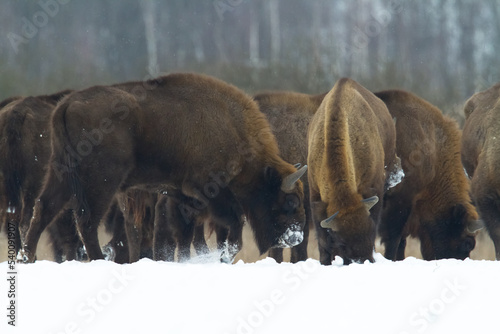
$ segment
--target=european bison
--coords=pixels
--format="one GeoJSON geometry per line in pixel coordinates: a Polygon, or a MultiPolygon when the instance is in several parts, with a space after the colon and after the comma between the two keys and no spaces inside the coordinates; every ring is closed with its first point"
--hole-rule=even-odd
{"type": "MultiPolygon", "coordinates": [[[[264,92],[254,96],[254,100],[258,103],[260,109],[267,117],[277,141],[279,148],[281,157],[289,163],[306,163],[307,159],[307,133],[309,124],[312,118],[326,94],[314,95],[303,94],[294,92],[264,92]]],[[[307,178],[303,182],[305,195],[304,206],[306,217],[306,223],[304,229],[304,241],[291,249],[291,256],[290,261],[293,263],[307,259],[307,248],[308,244],[309,228],[313,226],[311,216],[309,200],[309,188],[307,178]]],[[[283,261],[283,250],[279,248],[270,249],[269,255],[279,262],[283,261]]]]}
{"type": "Polygon", "coordinates": [[[466,118],[462,138],[462,162],[471,180],[471,192],[472,198],[495,246],[496,259],[500,261],[500,177],[499,173],[500,159],[500,146],[498,142],[500,138],[500,83],[486,90],[475,94],[465,104],[464,111],[466,118]]]}
{"type": "MultiPolygon", "coordinates": [[[[3,182],[2,189],[5,193],[2,203],[5,207],[1,208],[5,213],[6,220],[15,226],[18,231],[16,235],[18,249],[19,249],[28,229],[36,198],[41,190],[43,178],[47,169],[48,162],[50,155],[50,116],[58,101],[71,92],[67,90],[51,95],[9,98],[0,103],[0,154],[2,158],[0,165],[3,182]]],[[[50,234],[57,262],[76,258],[76,250],[79,239],[73,224],[71,210],[59,216],[56,224],[51,226],[50,234]]]]}
{"type": "MultiPolygon", "coordinates": [[[[63,100],[54,111],[52,121],[52,155],[43,190],[38,198],[24,248],[24,261],[32,262],[41,232],[66,204],[75,210],[81,235],[90,259],[102,259],[103,255],[98,242],[97,227],[117,191],[123,191],[134,186],[178,192],[200,201],[200,209],[209,207],[214,217],[234,216],[233,226],[243,225],[240,211],[247,216],[255,233],[260,253],[272,247],[290,247],[299,244],[303,238],[302,230],[305,220],[303,205],[303,187],[295,168],[279,157],[276,141],[264,116],[253,101],[238,89],[219,80],[198,74],[173,74],[144,82],[132,82],[111,86],[96,86],[72,94],[63,100]]],[[[240,245],[229,245],[236,253],[240,245]]]]}
{"type": "Polygon", "coordinates": [[[373,256],[376,228],[382,203],[376,203],[383,198],[387,172],[385,166],[393,166],[395,162],[395,132],[394,123],[384,103],[363,87],[351,79],[341,78],[324,99],[310,124],[308,136],[308,153],[310,200],[315,224],[328,229],[326,234],[318,235],[321,264],[330,264],[336,255],[342,256],[346,265],[351,262],[374,261],[373,256]]]}
{"type": "Polygon", "coordinates": [[[429,260],[447,258],[463,259],[469,256],[470,252],[475,246],[474,230],[476,230],[477,212],[470,202],[468,181],[464,173],[460,159],[460,132],[455,121],[442,115],[440,110],[426,101],[411,93],[399,90],[390,90],[374,94],[385,102],[390,113],[396,120],[397,154],[401,159],[405,176],[402,182],[386,193],[383,212],[379,230],[382,242],[385,246],[385,258],[403,260],[407,236],[419,237],[421,244],[421,252],[424,259],[429,260]]]}

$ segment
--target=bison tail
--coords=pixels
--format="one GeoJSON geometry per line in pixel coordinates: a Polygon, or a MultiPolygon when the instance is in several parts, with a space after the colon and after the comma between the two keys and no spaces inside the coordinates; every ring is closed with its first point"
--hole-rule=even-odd
{"type": "Polygon", "coordinates": [[[128,203],[127,207],[132,211],[129,214],[131,213],[134,219],[134,225],[138,227],[142,226],[143,221],[146,219],[147,212],[147,198],[148,194],[142,191],[136,191],[132,190],[134,191],[130,191],[128,198],[127,196],[128,203]]]}
{"type": "Polygon", "coordinates": [[[88,205],[80,178],[78,174],[79,166],[84,158],[78,154],[76,149],[77,143],[73,143],[73,139],[68,130],[67,124],[68,120],[68,111],[72,106],[70,101],[62,101],[55,109],[52,115],[51,133],[52,151],[51,157],[49,163],[49,176],[52,185],[56,178],[58,182],[57,192],[62,193],[64,197],[71,195],[75,196],[78,204],[77,213],[80,215],[84,213],[89,214],[88,205]]]}
{"type": "Polygon", "coordinates": [[[20,206],[21,200],[21,188],[24,181],[26,172],[24,167],[22,154],[23,150],[22,145],[22,130],[26,117],[26,113],[15,109],[7,116],[4,135],[6,139],[6,147],[3,173],[4,179],[4,188],[6,192],[6,197],[9,208],[15,208],[20,206]]]}

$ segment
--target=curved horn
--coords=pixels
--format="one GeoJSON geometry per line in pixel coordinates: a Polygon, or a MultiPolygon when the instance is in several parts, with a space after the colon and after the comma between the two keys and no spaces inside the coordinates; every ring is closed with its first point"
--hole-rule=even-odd
{"type": "Polygon", "coordinates": [[[291,192],[294,188],[295,183],[304,175],[307,170],[307,165],[305,165],[299,169],[295,172],[285,177],[282,182],[281,189],[284,192],[291,192]]]}
{"type": "Polygon", "coordinates": [[[481,220],[476,220],[468,222],[467,227],[467,231],[470,233],[474,233],[479,231],[484,228],[484,222],[481,220]]]}
{"type": "Polygon", "coordinates": [[[293,166],[297,169],[299,169],[301,167],[301,163],[297,163],[293,166]]]}
{"type": "Polygon", "coordinates": [[[339,214],[339,211],[336,212],[336,213],[320,222],[320,226],[324,228],[329,228],[335,231],[335,226],[334,221],[333,221],[335,217],[339,214]]]}
{"type": "Polygon", "coordinates": [[[362,200],[361,202],[364,203],[368,211],[376,204],[379,200],[378,196],[373,196],[362,200]]]}

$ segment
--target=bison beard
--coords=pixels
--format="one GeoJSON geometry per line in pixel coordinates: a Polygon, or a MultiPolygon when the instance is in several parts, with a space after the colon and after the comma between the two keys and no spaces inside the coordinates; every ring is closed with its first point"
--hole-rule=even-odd
{"type": "MultiPolygon", "coordinates": [[[[246,215],[255,233],[258,246],[261,254],[272,247],[293,246],[299,242],[305,220],[302,183],[298,181],[288,184],[288,180],[295,179],[296,169],[279,157],[277,145],[265,117],[252,100],[237,88],[210,77],[193,74],[173,74],[145,82],[133,82],[106,87],[96,86],[70,95],[57,106],[52,119],[52,155],[43,190],[37,201],[24,248],[25,261],[32,261],[41,232],[63,207],[67,206],[75,210],[78,226],[90,259],[102,259],[103,255],[98,242],[97,227],[117,191],[123,191],[133,186],[151,189],[174,189],[215,209],[223,207],[238,208],[246,215]],[[200,197],[211,181],[210,174],[222,172],[228,173],[227,188],[219,187],[200,197]],[[289,230],[300,232],[289,234],[289,230]]],[[[238,217],[240,213],[233,210],[229,216],[238,217]]],[[[241,225],[241,220],[232,224],[241,225]]]]}

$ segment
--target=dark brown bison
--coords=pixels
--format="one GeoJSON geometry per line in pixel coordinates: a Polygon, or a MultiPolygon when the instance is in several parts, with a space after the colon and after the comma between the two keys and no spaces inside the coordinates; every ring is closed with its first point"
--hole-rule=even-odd
{"type": "MultiPolygon", "coordinates": [[[[309,124],[312,118],[326,94],[314,95],[303,94],[294,92],[264,92],[254,96],[254,100],[258,103],[260,109],[267,117],[277,141],[281,157],[289,163],[300,163],[305,164],[307,161],[307,133],[309,124]]],[[[307,178],[303,180],[305,200],[304,201],[304,207],[306,215],[306,223],[304,229],[304,241],[300,244],[292,248],[290,261],[294,263],[300,261],[307,260],[307,248],[308,244],[309,228],[313,226],[311,222],[311,216],[309,200],[309,188],[307,178]]],[[[283,249],[279,248],[270,249],[269,255],[279,262],[283,261],[283,249]]]]}
{"type": "MultiPolygon", "coordinates": [[[[51,95],[28,97],[16,97],[7,99],[0,103],[0,154],[2,158],[0,165],[3,181],[2,189],[4,193],[3,208],[5,219],[18,230],[16,234],[17,244],[19,249],[28,229],[36,198],[41,190],[43,178],[47,170],[48,161],[50,156],[50,116],[58,101],[71,92],[67,90],[51,95]]],[[[79,238],[72,222],[72,212],[68,211],[59,216],[56,223],[51,226],[49,235],[51,239],[57,261],[76,258],[76,250],[79,238]]]]}
{"type": "Polygon", "coordinates": [[[384,103],[363,87],[351,79],[343,78],[338,81],[324,99],[310,124],[308,135],[308,153],[310,198],[314,222],[329,230],[318,236],[321,264],[330,264],[336,255],[341,256],[346,264],[354,261],[361,262],[366,260],[373,261],[374,245],[381,204],[377,202],[382,200],[386,181],[386,166],[393,166],[395,162],[395,134],[394,123],[384,103]]]}
{"type": "Polygon", "coordinates": [[[500,158],[500,146],[498,142],[500,138],[500,84],[496,84],[489,89],[475,94],[466,102],[464,109],[466,118],[462,138],[462,162],[471,180],[471,192],[472,198],[495,246],[496,259],[500,261],[500,178],[499,174],[500,158]]]}
{"type": "MultiPolygon", "coordinates": [[[[276,141],[264,116],[253,101],[237,88],[210,77],[194,74],[172,74],[145,82],[132,82],[108,87],[98,86],[73,93],[59,103],[52,116],[52,155],[43,190],[38,198],[24,248],[24,261],[33,261],[40,234],[61,209],[67,205],[75,210],[78,226],[90,260],[103,258],[97,236],[97,228],[117,191],[123,191],[134,186],[178,192],[200,202],[199,209],[210,208],[213,217],[236,217],[232,223],[235,227],[244,223],[240,212],[245,214],[254,230],[260,252],[264,252],[273,247],[292,247],[302,242],[305,217],[303,206],[303,189],[295,168],[280,158],[276,141]]],[[[235,253],[240,245],[228,245],[235,253]]]]}
{"type": "Polygon", "coordinates": [[[470,202],[468,181],[464,173],[460,159],[460,132],[455,121],[442,115],[441,111],[426,101],[408,92],[397,90],[391,90],[374,94],[385,102],[389,111],[396,121],[397,147],[397,154],[401,160],[405,176],[402,182],[386,192],[382,217],[379,229],[381,240],[385,247],[385,257],[392,260],[403,259],[407,236],[410,235],[420,239],[422,257],[427,260],[450,258],[464,259],[469,256],[470,252],[475,246],[474,234],[470,232],[476,230],[477,212],[470,202]]]}

